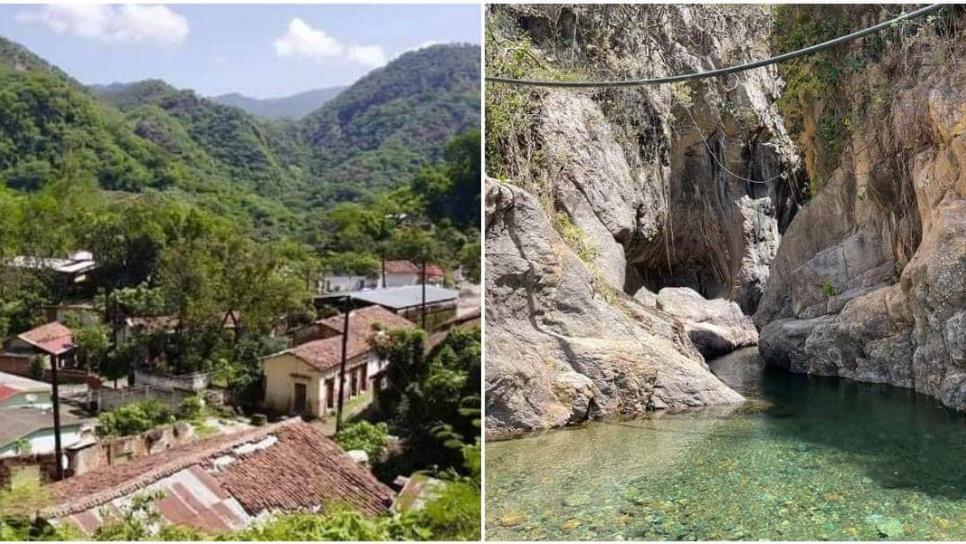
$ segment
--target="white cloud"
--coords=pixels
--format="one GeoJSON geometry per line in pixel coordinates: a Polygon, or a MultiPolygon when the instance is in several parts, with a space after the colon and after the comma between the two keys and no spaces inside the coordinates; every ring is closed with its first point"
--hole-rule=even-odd
{"type": "Polygon", "coordinates": [[[56,33],[73,35],[83,38],[109,42],[170,44],[181,43],[189,34],[189,25],[186,18],[164,6],[152,6],[133,4],[117,6],[98,4],[71,4],[53,4],[30,10],[20,12],[15,17],[18,22],[44,24],[56,33]]]}
{"type": "Polygon", "coordinates": [[[383,66],[388,62],[384,51],[381,46],[375,45],[367,46],[351,46],[348,50],[348,57],[354,61],[367,66],[376,67],[383,66]]]}
{"type": "Polygon", "coordinates": [[[330,59],[344,59],[373,68],[381,66],[387,63],[388,59],[382,47],[378,45],[354,45],[341,43],[321,30],[312,27],[300,18],[293,18],[289,23],[286,33],[274,42],[276,53],[279,57],[304,57],[319,62],[330,59]]]}

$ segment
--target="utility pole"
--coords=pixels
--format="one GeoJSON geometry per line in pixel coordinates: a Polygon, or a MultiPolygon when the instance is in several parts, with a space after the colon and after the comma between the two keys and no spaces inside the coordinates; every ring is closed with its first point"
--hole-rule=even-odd
{"type": "Polygon", "coordinates": [[[345,377],[347,361],[347,346],[349,330],[349,320],[351,308],[351,295],[345,295],[344,320],[342,340],[342,353],[340,367],[338,401],[337,408],[336,435],[341,431],[343,410],[344,396],[345,377]]]}
{"type": "Polygon", "coordinates": [[[64,474],[62,445],[61,438],[61,427],[59,405],[58,370],[59,356],[51,354],[52,401],[53,408],[56,468],[56,481],[63,480],[64,474]]]}
{"type": "Polygon", "coordinates": [[[383,251],[381,257],[381,278],[382,282],[380,287],[386,288],[386,260],[385,251],[383,251]]]}
{"type": "Polygon", "coordinates": [[[425,332],[426,328],[426,286],[427,264],[427,259],[424,257],[422,264],[422,291],[421,314],[421,327],[425,332]]]}

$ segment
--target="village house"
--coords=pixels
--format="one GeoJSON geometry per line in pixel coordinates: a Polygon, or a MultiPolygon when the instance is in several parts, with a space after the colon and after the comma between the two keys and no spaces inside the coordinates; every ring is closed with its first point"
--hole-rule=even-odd
{"type": "Polygon", "coordinates": [[[88,536],[105,522],[105,516],[118,516],[134,496],[159,490],[163,495],[154,506],[166,522],[193,527],[209,535],[244,528],[270,514],[300,511],[322,511],[342,504],[371,517],[388,512],[392,506],[393,492],[364,468],[354,462],[317,427],[294,418],[280,423],[232,434],[217,436],[180,446],[117,466],[108,466],[52,484],[45,489],[51,504],[40,514],[56,524],[71,524],[88,536]]]}
{"type": "MultiPolygon", "coordinates": [[[[266,408],[282,413],[321,417],[336,410],[342,352],[342,333],[345,315],[341,314],[317,322],[302,337],[302,341],[293,347],[262,359],[266,380],[264,404],[266,408]]],[[[413,323],[378,306],[373,306],[350,312],[347,344],[346,383],[345,400],[367,392],[373,387],[374,376],[383,369],[385,364],[370,346],[370,340],[376,332],[375,327],[379,325],[386,327],[414,327],[413,323]]]]}
{"type": "MultiPolygon", "coordinates": [[[[416,285],[422,283],[422,270],[420,266],[407,260],[394,260],[385,262],[385,284],[383,287],[395,287],[416,285]]],[[[443,283],[445,275],[441,267],[435,264],[428,264],[426,268],[426,283],[436,285],[443,283]]]]}
{"type": "MultiPolygon", "coordinates": [[[[411,285],[400,287],[363,291],[352,293],[353,304],[357,307],[373,305],[381,306],[392,313],[405,318],[418,325],[422,325],[423,295],[423,285],[411,285]]],[[[426,305],[426,329],[431,332],[436,326],[445,322],[456,316],[459,293],[454,290],[447,289],[434,285],[427,285],[425,289],[426,305]]]]}
{"type": "Polygon", "coordinates": [[[376,276],[350,275],[342,274],[325,273],[319,281],[317,285],[317,293],[343,292],[375,288],[380,284],[380,278],[376,276]]]}
{"type": "Polygon", "coordinates": [[[0,372],[0,408],[18,407],[27,406],[43,409],[49,409],[52,404],[50,396],[52,388],[49,384],[25,377],[4,372],[0,372]]]}
{"type": "MultiPolygon", "coordinates": [[[[49,455],[55,451],[55,438],[52,408],[43,409],[30,406],[0,407],[0,458],[28,455],[49,455]]],[[[84,440],[92,439],[94,426],[93,420],[79,416],[62,406],[60,412],[62,446],[66,448],[84,440]]]]}
{"type": "Polygon", "coordinates": [[[4,353],[0,355],[0,371],[24,375],[24,369],[29,368],[34,358],[40,358],[44,368],[50,368],[55,361],[58,365],[58,369],[73,365],[74,338],[72,330],[57,322],[52,322],[35,328],[10,338],[4,345],[4,353]]]}
{"type": "Polygon", "coordinates": [[[93,254],[88,251],[76,251],[71,253],[65,258],[57,258],[26,256],[15,256],[7,263],[8,267],[25,269],[46,271],[52,274],[55,281],[55,290],[62,296],[78,295],[86,293],[90,284],[90,273],[97,267],[93,254]]]}

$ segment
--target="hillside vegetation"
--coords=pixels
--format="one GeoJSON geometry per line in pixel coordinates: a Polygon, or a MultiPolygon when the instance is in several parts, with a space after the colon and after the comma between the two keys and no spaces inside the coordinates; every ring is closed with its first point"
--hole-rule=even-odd
{"type": "Polygon", "coordinates": [[[408,53],[344,90],[337,98],[298,122],[269,121],[156,80],[88,89],[21,46],[0,38],[0,179],[11,189],[33,192],[58,178],[68,155],[74,160],[74,175],[91,178],[104,190],[137,193],[152,190],[167,191],[253,229],[262,237],[304,236],[305,225],[317,223],[319,212],[343,201],[364,201],[385,190],[404,187],[419,170],[442,159],[448,140],[479,125],[479,48],[471,45],[439,45],[408,53]]]}

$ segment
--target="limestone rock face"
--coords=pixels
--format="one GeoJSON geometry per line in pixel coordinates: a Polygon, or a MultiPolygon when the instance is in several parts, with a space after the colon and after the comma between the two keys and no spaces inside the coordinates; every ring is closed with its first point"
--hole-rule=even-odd
{"type": "MultiPolygon", "coordinates": [[[[643,288],[656,292],[665,287],[690,287],[705,297],[734,299],[749,315],[756,309],[781,237],[780,232],[795,213],[800,161],[773,103],[781,84],[774,67],[741,73],[729,81],[709,80],[688,84],[590,91],[529,88],[526,93],[528,136],[496,135],[505,146],[487,150],[504,158],[505,170],[488,172],[516,182],[572,220],[595,255],[596,272],[615,289],[633,295],[643,288]]],[[[621,6],[618,18],[612,5],[495,5],[487,8],[494,32],[506,34],[505,44],[524,34],[538,56],[549,65],[595,67],[604,73],[643,77],[704,70],[769,56],[767,10],[757,6],[714,7],[635,5],[621,6]]]]}
{"type": "Polygon", "coordinates": [[[555,231],[544,208],[535,197],[517,187],[490,179],[486,183],[486,387],[486,429],[489,437],[574,424],[592,418],[627,417],[640,415],[650,409],[679,408],[741,401],[742,397],[723,384],[712,374],[676,320],[612,288],[585,264],[555,231]]]}
{"type": "MultiPolygon", "coordinates": [[[[891,108],[885,118],[867,119],[856,130],[828,184],[800,211],[784,234],[763,298],[753,319],[761,327],[759,349],[769,363],[797,372],[838,376],[911,388],[939,399],[945,406],[966,410],[966,361],[964,357],[966,298],[966,64],[956,61],[937,71],[930,65],[911,66],[903,77],[892,82],[891,108]]],[[[952,58],[962,58],[966,49],[960,41],[952,58]]]]}
{"type": "Polygon", "coordinates": [[[745,346],[756,345],[758,341],[758,332],[750,317],[745,315],[737,303],[723,299],[707,300],[691,288],[664,288],[656,296],[656,308],[682,321],[688,336],[700,353],[706,357],[716,357],[745,346]]]}

